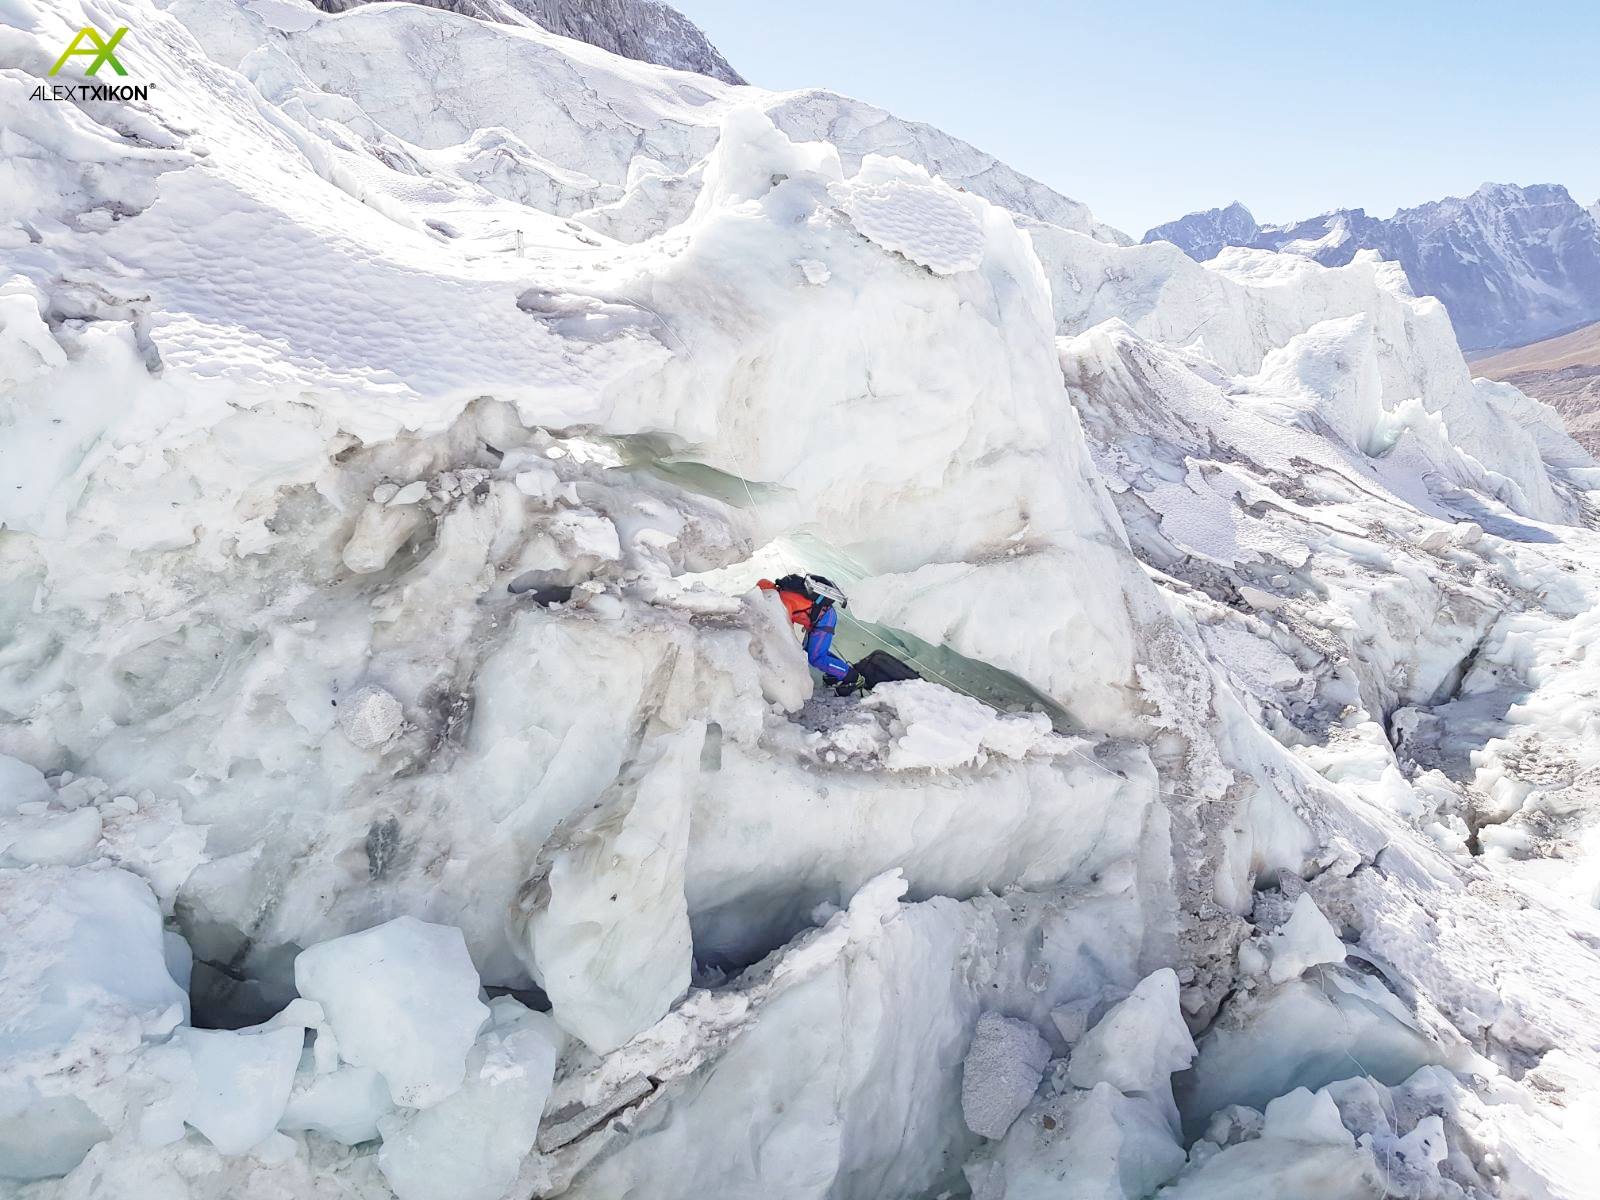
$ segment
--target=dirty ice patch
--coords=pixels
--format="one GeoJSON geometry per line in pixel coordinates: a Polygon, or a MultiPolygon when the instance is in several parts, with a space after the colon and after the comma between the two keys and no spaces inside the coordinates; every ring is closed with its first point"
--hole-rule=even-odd
{"type": "Polygon", "coordinates": [[[1007,715],[969,697],[925,681],[917,680],[883,684],[863,698],[862,705],[880,709],[889,717],[890,743],[885,754],[885,765],[892,770],[932,769],[945,770],[980,763],[993,753],[1017,760],[1036,750],[1047,750],[1058,741],[1047,716],[1033,713],[1007,715]]]}
{"type": "Polygon", "coordinates": [[[1266,700],[1279,700],[1285,693],[1297,693],[1305,676],[1295,661],[1264,636],[1232,624],[1211,624],[1198,627],[1202,641],[1215,662],[1222,664],[1229,677],[1247,694],[1266,700]]]}
{"type": "Polygon", "coordinates": [[[976,268],[983,260],[984,236],[981,218],[948,185],[910,164],[868,155],[858,175],[829,189],[856,229],[868,239],[942,276],[976,268]]]}

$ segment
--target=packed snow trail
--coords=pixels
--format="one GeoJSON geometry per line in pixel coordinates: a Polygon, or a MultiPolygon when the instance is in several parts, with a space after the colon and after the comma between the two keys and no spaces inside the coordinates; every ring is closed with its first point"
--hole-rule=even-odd
{"type": "Polygon", "coordinates": [[[1132,247],[1074,203],[938,132],[826,92],[777,94],[652,67],[521,26],[403,4],[324,15],[301,0],[11,0],[1,27],[10,196],[0,272],[0,609],[0,889],[16,930],[1,972],[0,1177],[24,1198],[549,1196],[1016,1197],[1081,1184],[1104,1196],[1581,1197],[1593,1175],[1600,985],[1593,848],[1595,467],[1540,404],[1469,377],[1443,311],[1370,256],[1336,269],[1251,251],[1197,265],[1169,246],[1132,247]],[[883,686],[863,703],[818,696],[784,617],[751,586],[787,553],[816,570],[847,563],[855,636],[907,652],[931,679],[883,686]],[[111,30],[146,102],[32,101],[65,43],[84,25],[111,30]]]}

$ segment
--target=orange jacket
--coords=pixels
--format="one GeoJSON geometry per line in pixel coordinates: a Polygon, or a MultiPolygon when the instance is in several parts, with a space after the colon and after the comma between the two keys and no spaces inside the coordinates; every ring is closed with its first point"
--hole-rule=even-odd
{"type": "Polygon", "coordinates": [[[812,626],[811,610],[812,606],[811,600],[801,594],[779,589],[773,581],[768,579],[760,579],[757,587],[767,591],[775,591],[788,610],[791,622],[809,632],[812,626]]]}
{"type": "Polygon", "coordinates": [[[779,588],[772,580],[763,579],[757,582],[760,589],[777,592],[788,611],[791,622],[802,629],[808,662],[830,680],[837,682],[850,678],[854,670],[851,664],[832,650],[838,617],[830,604],[814,608],[813,602],[804,595],[779,588]]]}

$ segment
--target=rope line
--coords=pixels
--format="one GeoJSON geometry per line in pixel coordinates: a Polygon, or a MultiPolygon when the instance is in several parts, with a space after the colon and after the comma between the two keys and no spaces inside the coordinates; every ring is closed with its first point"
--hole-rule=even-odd
{"type": "MultiPolygon", "coordinates": [[[[911,665],[950,689],[990,708],[996,707],[922,661],[906,648],[892,644],[846,610],[841,610],[845,618],[857,629],[896,657],[901,657],[911,665]]],[[[1128,783],[1135,782],[1126,775],[1106,766],[1076,747],[1068,746],[1066,751],[1109,777],[1128,783]]],[[[1154,794],[1203,803],[1208,799],[1195,794],[1161,787],[1158,783],[1153,786],[1154,794]]],[[[805,564],[796,562],[787,555],[781,543],[775,540],[767,544],[775,547],[781,565],[804,572],[805,564]]],[[[730,449],[741,472],[740,479],[745,480],[743,463],[739,462],[737,451],[730,449]]],[[[745,486],[753,506],[755,501],[746,481],[745,486]]]]}
{"type": "MultiPolygon", "coordinates": [[[[905,659],[912,665],[932,676],[945,686],[991,708],[996,707],[922,662],[909,652],[904,652],[905,659]]],[[[1107,767],[1084,752],[1069,746],[1068,752],[1110,777],[1129,783],[1135,782],[1124,774],[1107,767]]],[[[846,619],[897,657],[903,653],[901,649],[888,642],[857,619],[846,614],[846,619]]],[[[1204,802],[1206,798],[1189,793],[1162,788],[1157,784],[1154,789],[1156,794],[1204,802]]]]}
{"type": "MultiPolygon", "coordinates": [[[[724,444],[738,471],[737,477],[746,494],[752,514],[759,526],[760,508],[750,484],[750,475],[734,438],[724,444]]],[[[915,655],[905,650],[903,656],[910,664],[952,690],[990,708],[997,707],[920,661],[915,655]]],[[[667,318],[645,300],[630,298],[622,302],[634,304],[651,313],[676,342],[686,358],[694,356],[682,337],[667,318]]],[[[845,610],[841,610],[847,621],[896,657],[902,656],[902,649],[893,645],[845,610]]],[[[1068,746],[1068,752],[1107,776],[1128,783],[1135,782],[1123,773],[1111,769],[1077,748],[1068,746]]],[[[781,565],[803,573],[807,566],[791,559],[780,539],[774,538],[766,544],[775,548],[781,565]]],[[[1161,787],[1159,781],[1152,786],[1155,795],[1206,803],[1208,798],[1191,793],[1161,787]]]]}
{"type": "MultiPolygon", "coordinates": [[[[1001,710],[980,696],[976,696],[961,685],[919,659],[901,646],[894,645],[846,611],[842,610],[846,620],[897,658],[903,658],[921,674],[929,675],[947,688],[991,709],[1001,710]]],[[[750,488],[750,476],[733,437],[725,445],[739,472],[738,477],[749,505],[749,511],[759,530],[762,517],[762,507],[755,497],[755,491],[750,488]]],[[[1378,1104],[1392,1140],[1384,1149],[1384,1194],[1392,1195],[1392,1161],[1394,1157],[1394,1142],[1400,1141],[1400,1130],[1389,1107],[1378,1104]]],[[[650,313],[672,337],[686,357],[693,357],[693,352],[669,320],[643,299],[626,299],[631,304],[635,304],[650,313]]],[[[1113,770],[1076,747],[1068,746],[1068,752],[1107,776],[1125,782],[1134,782],[1120,771],[1113,770]]],[[[1354,1038],[1354,1030],[1350,1025],[1349,1013],[1333,1003],[1333,997],[1328,996],[1328,982],[1322,972],[1318,971],[1317,982],[1326,1003],[1337,1011],[1348,1036],[1354,1038]]],[[[793,562],[779,538],[772,538],[764,543],[774,548],[782,566],[790,566],[798,571],[805,571],[805,563],[793,562]]],[[[1206,797],[1156,785],[1155,794],[1206,804],[1206,797]]],[[[1372,1080],[1377,1078],[1346,1044],[1341,1050],[1363,1077],[1372,1080]]],[[[611,246],[594,246],[588,249],[600,253],[611,253],[611,246]]],[[[1209,322],[1209,318],[1190,331],[1190,338],[1209,322]]],[[[517,253],[522,253],[522,246],[518,246],[517,253]]],[[[1590,773],[1585,770],[1578,778],[1590,773]]],[[[1406,1195],[1411,1195],[1411,1190],[1406,1188],[1406,1195]]],[[[1360,480],[1351,480],[1360,486],[1360,480]]]]}
{"type": "MultiPolygon", "coordinates": [[[[1391,1164],[1394,1144],[1400,1140],[1398,1125],[1387,1107],[1379,1105],[1393,1140],[1390,1144],[1385,1146],[1384,1159],[1384,1185],[1385,1195],[1391,1194],[1391,1164]]],[[[1348,1012],[1334,1003],[1328,993],[1325,973],[1318,969],[1318,984],[1326,1002],[1338,1012],[1347,1035],[1353,1040],[1353,1033],[1348,1012]]],[[[1347,1043],[1342,1049],[1343,1054],[1354,1064],[1363,1077],[1376,1082],[1377,1077],[1357,1058],[1347,1043]]],[[[1409,1187],[1406,1192],[1408,1198],[1411,1194],[1409,1187]]]]}

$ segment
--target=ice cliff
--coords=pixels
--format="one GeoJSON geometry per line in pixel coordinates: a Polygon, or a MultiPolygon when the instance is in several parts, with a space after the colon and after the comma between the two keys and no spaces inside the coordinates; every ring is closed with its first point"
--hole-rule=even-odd
{"type": "Polygon", "coordinates": [[[0,1185],[29,1200],[312,1196],[449,1200],[519,1197],[1580,1197],[1592,1177],[1600,1056],[1594,491],[1600,472],[1536,401],[1471,379],[1441,308],[1371,256],[1338,268],[1252,250],[1197,264],[1169,245],[1131,246],[1072,202],[942,134],[828,93],[776,94],[633,62],[527,27],[401,4],[326,14],[299,0],[8,1],[0,34],[6,189],[0,243],[0,804],[0,1185]],[[763,577],[803,567],[842,581],[852,598],[843,649],[892,648],[924,673],[857,702],[819,693],[763,577]],[[147,102],[30,100],[74,29],[130,27],[119,53],[147,102]]]}

